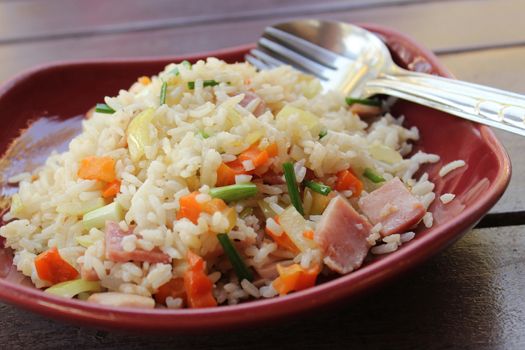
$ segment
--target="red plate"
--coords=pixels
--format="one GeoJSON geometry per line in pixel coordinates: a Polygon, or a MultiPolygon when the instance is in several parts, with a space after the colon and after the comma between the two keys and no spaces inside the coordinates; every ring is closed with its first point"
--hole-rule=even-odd
{"type": "MultiPolygon", "coordinates": [[[[416,148],[441,155],[441,162],[425,168],[436,185],[437,195],[449,192],[456,193],[456,200],[444,207],[438,199],[431,209],[435,216],[435,224],[432,228],[418,232],[415,239],[393,253],[371,261],[357,271],[301,292],[282,297],[243,303],[239,305],[193,310],[147,310],[105,307],[80,301],[54,297],[27,285],[11,267],[10,251],[0,249],[0,296],[2,300],[51,317],[90,326],[146,331],[198,331],[246,326],[295,315],[354,298],[366,291],[398,276],[428,259],[455,241],[476,224],[500,198],[509,182],[511,170],[509,158],[502,146],[489,128],[434,110],[406,102],[399,102],[394,108],[394,115],[405,114],[408,125],[418,126],[422,139],[416,148]],[[457,159],[464,159],[468,165],[442,178],[436,175],[442,165],[457,159]]],[[[0,87],[0,151],[4,153],[11,141],[19,135],[19,130],[27,126],[28,121],[44,116],[57,116],[64,120],[83,113],[102,100],[105,95],[115,95],[120,88],[128,88],[140,75],[152,75],[162,70],[167,63],[186,59],[192,61],[214,55],[229,62],[242,61],[244,55],[253,45],[187,56],[140,60],[118,60],[71,62],[37,68],[13,79],[0,87]]],[[[437,75],[450,76],[449,72],[439,63],[433,54],[405,36],[392,30],[372,25],[362,25],[384,37],[398,64],[405,67],[425,66],[437,75]]],[[[31,160],[44,158],[50,141],[36,128],[36,135],[41,139],[37,144],[31,139],[23,141],[32,149],[6,166],[0,161],[0,176],[5,179],[16,168],[23,168],[31,160]]],[[[67,139],[75,132],[74,128],[62,133],[62,138],[67,139]]],[[[3,194],[11,189],[2,185],[3,194]]],[[[57,134],[49,134],[50,139],[55,139],[57,134]]]]}

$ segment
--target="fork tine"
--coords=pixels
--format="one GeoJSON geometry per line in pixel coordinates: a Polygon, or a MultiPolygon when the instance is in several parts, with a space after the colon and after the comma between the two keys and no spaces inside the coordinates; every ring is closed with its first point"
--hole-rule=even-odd
{"type": "Polygon", "coordinates": [[[284,65],[288,65],[290,64],[286,62],[278,59],[277,58],[272,56],[261,50],[256,48],[257,49],[252,49],[250,52],[252,56],[253,56],[267,66],[267,68],[275,68],[284,65]]]}
{"type": "Polygon", "coordinates": [[[261,70],[265,70],[271,68],[271,67],[259,59],[249,54],[246,54],[245,57],[246,61],[247,61],[258,69],[261,70]]]}
{"type": "Polygon", "coordinates": [[[262,37],[257,44],[275,55],[276,54],[283,60],[287,61],[289,65],[290,64],[300,69],[316,76],[323,79],[329,79],[326,75],[326,71],[331,69],[324,66],[292,50],[276,42],[272,41],[268,38],[262,37]]]}
{"type": "Polygon", "coordinates": [[[306,40],[282,30],[272,27],[266,27],[265,33],[277,39],[284,44],[291,47],[321,64],[333,69],[336,69],[335,62],[341,58],[342,56],[306,40]]]}

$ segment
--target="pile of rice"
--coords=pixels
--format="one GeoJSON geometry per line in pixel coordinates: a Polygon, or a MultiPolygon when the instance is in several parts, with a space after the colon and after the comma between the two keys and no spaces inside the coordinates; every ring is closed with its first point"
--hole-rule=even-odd
{"type": "MultiPolygon", "coordinates": [[[[189,249],[206,259],[209,277],[214,284],[214,295],[219,303],[235,304],[244,299],[276,296],[270,280],[258,279],[253,283],[244,280],[240,282],[223,255],[215,253],[221,248],[215,236],[227,227],[227,220],[220,215],[202,214],[196,225],[186,219],[176,219],[180,198],[196,190],[203,194],[203,199],[216,182],[216,171],[221,162],[233,161],[238,154],[257,141],[264,147],[276,142],[279,154],[270,166],[273,172],[281,175],[283,162],[290,161],[294,163],[298,183],[304,179],[308,168],[329,185],[334,183],[336,172],[350,168],[358,171],[372,167],[386,180],[398,176],[427,208],[435,198],[434,187],[425,173],[418,179],[412,178],[422,163],[438,162],[439,156],[419,152],[394,164],[379,161],[370,155],[369,148],[374,143],[385,145],[405,156],[412,152],[411,143],[419,138],[418,129],[402,127],[403,117],[396,119],[389,115],[365,121],[350,111],[343,96],[338,92],[321,93],[319,81],[287,67],[258,72],[248,63],[229,64],[214,58],[192,64],[170,64],[157,76],[135,82],[129,90],[121,90],[117,97],[105,97],[105,103],[117,112],[113,114],[94,113],[84,121],[82,134],[71,141],[68,152],[51,155],[43,166],[33,173],[19,175],[18,210],[9,212],[3,217],[7,224],[0,228],[0,235],[6,238],[6,245],[14,250],[14,265],[39,288],[50,286],[35,272],[34,257],[52,247],[58,247],[61,256],[78,269],[80,265],[94,270],[106,290],[150,297],[161,286],[173,278],[182,276],[187,268],[185,257],[189,249]],[[134,234],[123,242],[125,250],[143,249],[148,251],[157,247],[172,258],[172,263],[116,263],[105,258],[104,229],[84,229],[81,216],[67,214],[69,208],[101,196],[101,186],[97,181],[80,179],[77,175],[81,159],[89,156],[108,156],[116,160],[116,174],[123,184],[115,199],[125,211],[125,219],[118,224],[124,230],[134,226],[134,234]],[[144,155],[137,162],[131,159],[126,140],[127,126],[134,117],[148,108],[154,108],[154,119],[148,127],[150,135],[155,142],[144,149],[144,155]],[[278,125],[274,117],[287,103],[313,113],[328,133],[322,139],[293,117],[284,125],[278,125]],[[253,113],[259,104],[258,100],[243,107],[239,104],[248,91],[260,97],[268,109],[257,118],[253,113]],[[163,81],[168,83],[166,104],[158,105],[163,81]],[[87,248],[77,243],[77,237],[87,235],[93,243],[87,248]],[[217,80],[220,85],[204,87],[203,80],[217,80]],[[241,119],[231,120],[232,109],[241,119]],[[187,87],[187,82],[195,82],[194,90],[187,87]]],[[[305,268],[322,263],[322,254],[317,248],[295,255],[280,247],[263,233],[265,224],[256,215],[238,216],[237,223],[229,233],[249,267],[260,268],[274,261],[293,260],[305,268]]],[[[237,181],[252,181],[258,185],[259,196],[233,203],[236,213],[257,205],[256,200],[262,198],[278,213],[291,203],[285,185],[267,185],[255,177],[240,176],[237,181]]],[[[414,237],[413,231],[381,239],[376,226],[369,240],[374,247],[372,252],[379,254],[393,251],[404,242],[414,237]]],[[[168,298],[166,306],[172,308],[184,307],[181,300],[168,298]]],[[[307,217],[307,223],[314,231],[319,217],[307,217]]],[[[424,220],[427,226],[433,223],[429,212],[424,220]]],[[[364,197],[371,185],[365,182],[364,197]]],[[[349,198],[350,192],[341,194],[349,198]]]]}

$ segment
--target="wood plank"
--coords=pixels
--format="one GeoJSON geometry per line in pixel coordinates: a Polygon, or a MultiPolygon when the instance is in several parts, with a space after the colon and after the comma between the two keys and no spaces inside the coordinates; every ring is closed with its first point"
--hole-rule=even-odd
{"type": "Polygon", "coordinates": [[[61,348],[74,344],[77,349],[92,348],[114,349],[123,348],[132,350],[146,347],[158,349],[264,349],[273,348],[302,349],[306,348],[427,349],[459,348],[464,349],[519,349],[525,347],[525,301],[522,292],[525,288],[525,266],[522,253],[525,249],[522,226],[475,230],[444,252],[410,273],[359,300],[335,309],[320,311],[311,316],[303,316],[291,321],[248,330],[225,332],[216,334],[174,335],[163,337],[153,337],[117,334],[60,324],[1,303],[0,334],[10,348],[28,348],[32,349],[61,348]]]}
{"type": "Polygon", "coordinates": [[[382,6],[390,4],[404,4],[425,1],[425,2],[437,0],[352,0],[321,3],[315,0],[263,0],[255,2],[247,2],[240,0],[227,0],[210,2],[205,0],[181,1],[160,0],[146,1],[128,0],[124,6],[120,0],[98,0],[87,2],[60,0],[36,1],[32,0],[0,4],[0,23],[10,31],[0,32],[0,43],[54,38],[87,36],[97,34],[170,28],[231,20],[266,18],[294,14],[303,14],[339,10],[350,10],[382,6]]]}
{"type": "MultiPolygon", "coordinates": [[[[474,82],[525,94],[525,82],[522,78],[523,64],[525,60],[525,47],[480,51],[466,53],[440,56],[441,61],[447,66],[458,79],[474,82]]],[[[517,135],[498,130],[494,130],[498,137],[503,143],[509,154],[512,162],[513,172],[512,178],[508,189],[502,198],[491,212],[513,212],[525,210],[525,169],[525,159],[522,154],[525,147],[525,138],[517,135]]]]}
{"type": "MultiPolygon", "coordinates": [[[[205,51],[253,42],[257,39],[265,26],[275,22],[275,18],[196,25],[177,28],[56,40],[23,43],[8,45],[0,45],[0,82],[15,73],[35,65],[60,60],[88,58],[100,58],[116,56],[127,57],[170,55],[201,51],[205,51]]],[[[350,22],[374,22],[396,28],[414,37],[420,42],[437,51],[450,50],[472,46],[491,45],[525,40],[524,22],[520,20],[521,12],[515,10],[515,6],[520,6],[522,0],[490,1],[465,0],[461,1],[432,3],[399,6],[388,6],[379,8],[318,14],[314,17],[343,20],[350,22]],[[487,22],[501,25],[494,25],[494,30],[482,35],[478,35],[487,22]],[[475,4],[477,11],[471,11],[475,4]]],[[[279,20],[292,19],[288,15],[279,20]]]]}

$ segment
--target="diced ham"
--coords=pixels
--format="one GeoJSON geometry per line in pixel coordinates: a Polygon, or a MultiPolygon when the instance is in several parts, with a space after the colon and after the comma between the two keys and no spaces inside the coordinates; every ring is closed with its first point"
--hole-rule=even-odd
{"type": "Polygon", "coordinates": [[[385,236],[397,233],[402,233],[415,225],[422,219],[426,212],[424,205],[415,197],[411,194],[399,178],[394,178],[386,183],[381,187],[360,199],[359,206],[362,211],[374,225],[380,223],[382,224],[381,234],[385,236]]]}
{"type": "Polygon", "coordinates": [[[285,261],[273,262],[269,263],[261,267],[255,267],[255,269],[258,274],[262,279],[269,280],[273,280],[279,276],[279,274],[277,270],[277,265],[279,264],[283,266],[288,266],[294,263],[293,260],[283,260],[285,261]]]}
{"type": "Polygon", "coordinates": [[[90,296],[87,300],[89,302],[96,303],[101,305],[110,306],[120,307],[143,308],[154,308],[155,302],[153,298],[149,297],[142,296],[130,294],[121,293],[113,292],[106,292],[102,293],[95,293],[90,296]]]}
{"type": "Polygon", "coordinates": [[[254,108],[253,113],[254,116],[258,117],[263,114],[266,110],[266,105],[264,101],[256,94],[252,92],[248,91],[244,92],[243,91],[244,96],[243,100],[241,100],[239,104],[243,107],[247,107],[251,102],[257,99],[259,101],[256,107],[254,108]]]}
{"type": "Polygon", "coordinates": [[[130,231],[126,232],[122,231],[117,223],[108,221],[106,225],[105,232],[106,256],[107,259],[115,262],[126,262],[130,261],[156,263],[169,263],[171,259],[168,255],[164,253],[158,248],[148,251],[138,248],[130,252],[125,251],[122,246],[122,242],[123,238],[133,233],[130,231]]]}
{"type": "Polygon", "coordinates": [[[363,118],[366,117],[372,117],[380,115],[382,111],[381,107],[376,106],[372,106],[358,103],[354,103],[350,108],[350,111],[358,115],[363,118]]]}
{"type": "Polygon", "coordinates": [[[342,274],[348,273],[360,267],[370,248],[367,238],[370,234],[372,225],[352,207],[348,201],[340,196],[338,196],[331,200],[323,214],[320,222],[318,223],[314,238],[319,244],[325,257],[323,262],[331,269],[342,274]]]}
{"type": "Polygon", "coordinates": [[[279,185],[284,184],[286,183],[284,179],[282,174],[277,174],[272,171],[268,171],[262,176],[263,182],[263,183],[271,185],[279,185]]]}

